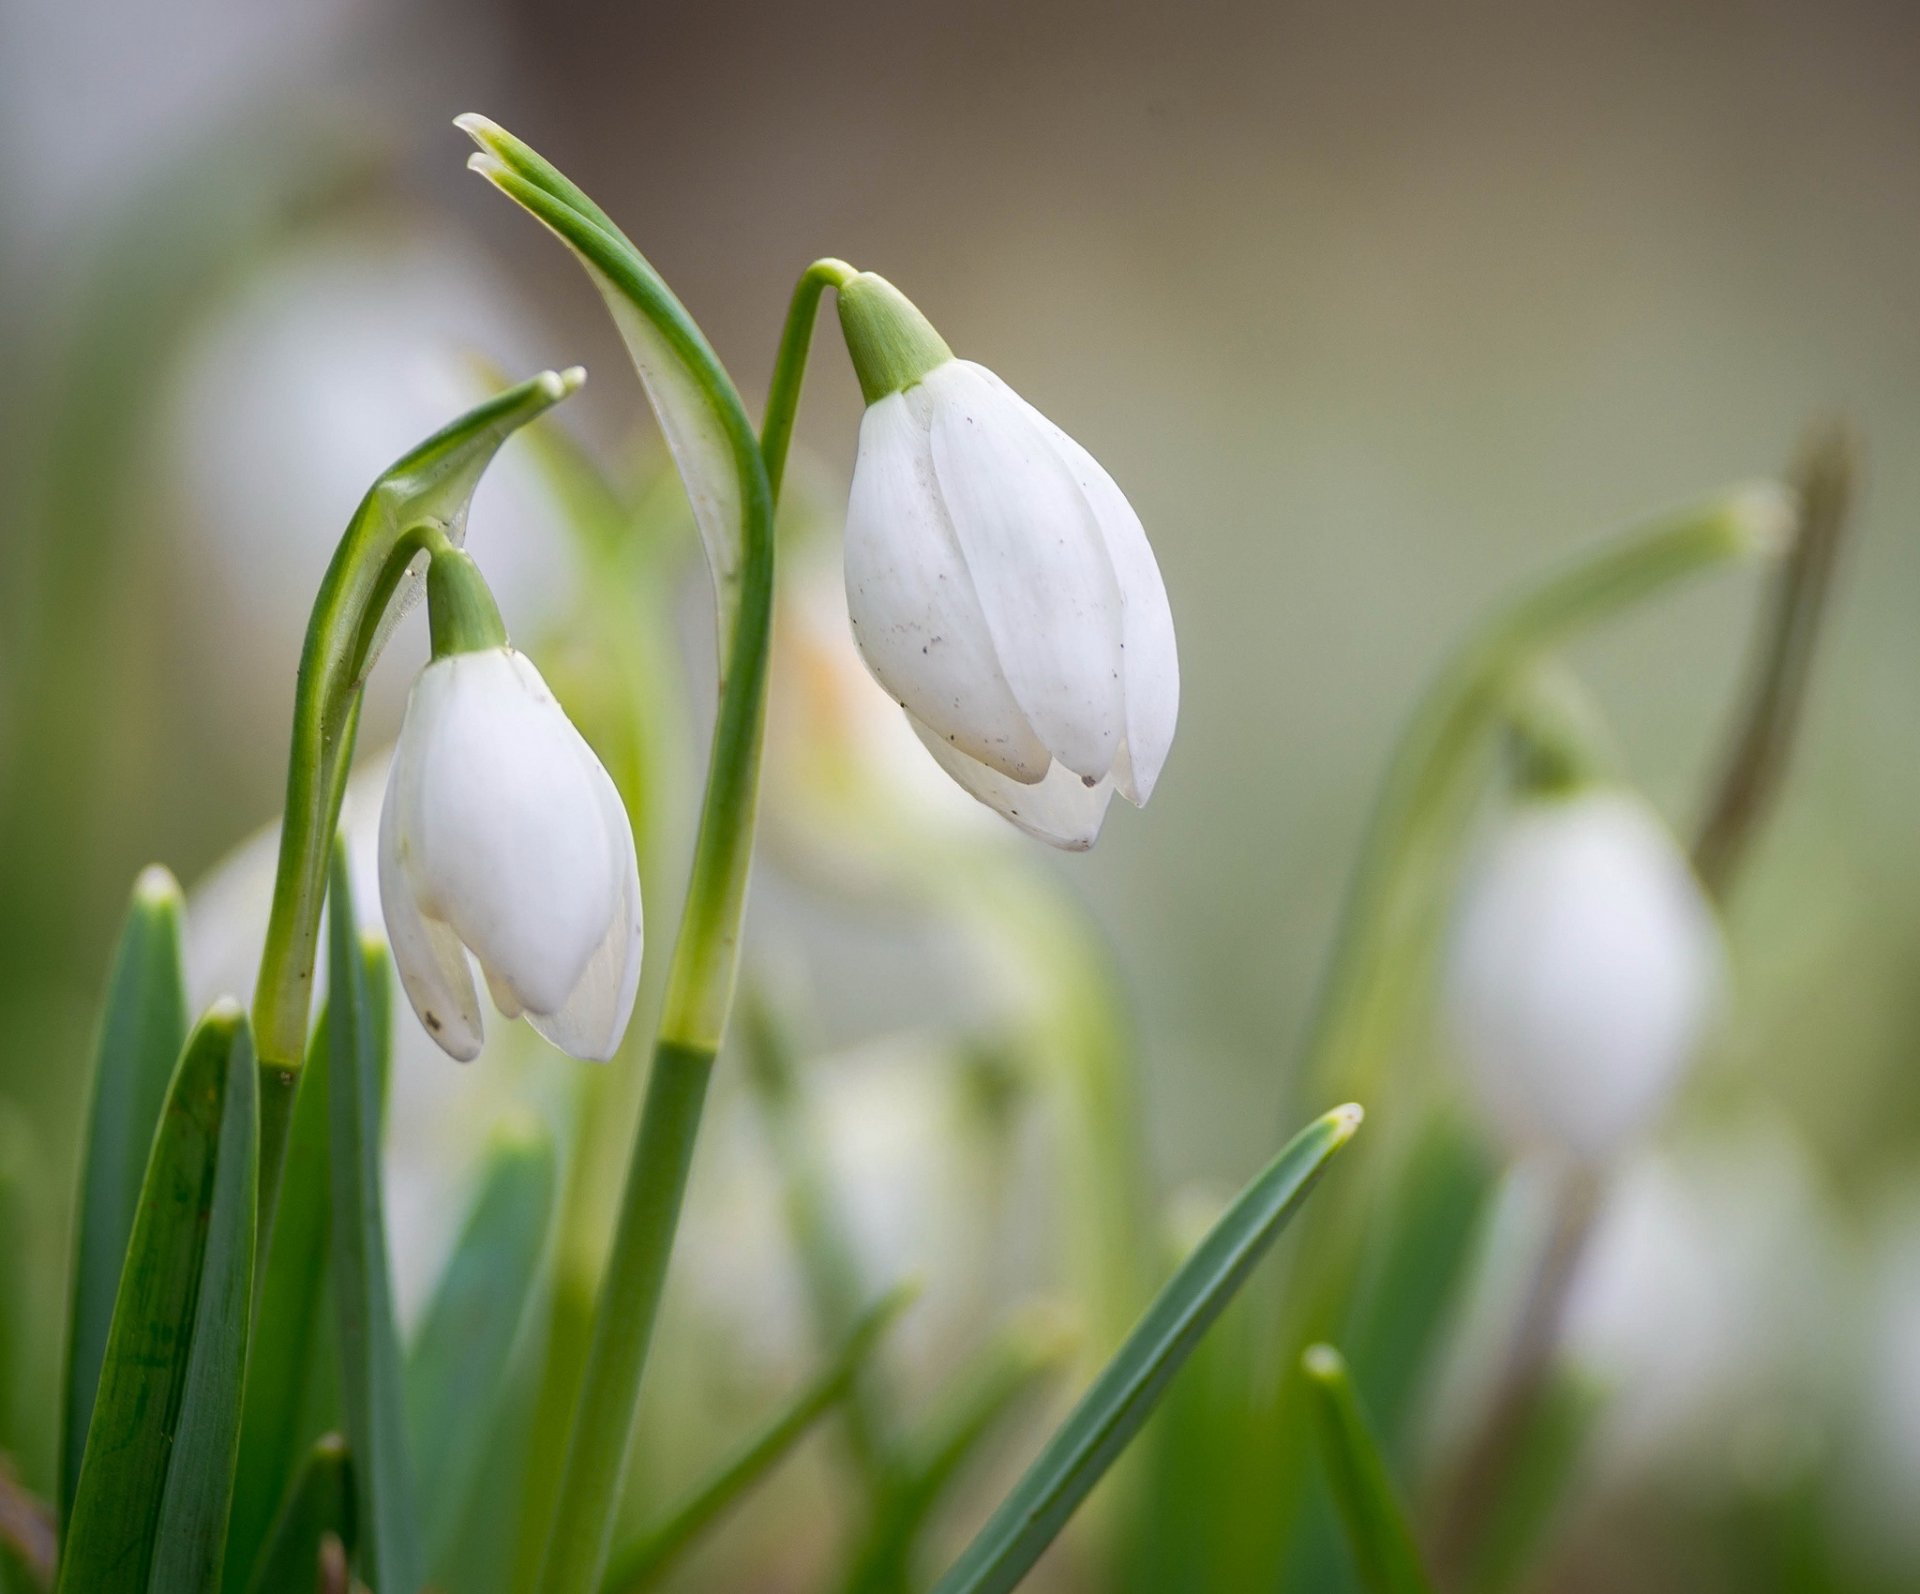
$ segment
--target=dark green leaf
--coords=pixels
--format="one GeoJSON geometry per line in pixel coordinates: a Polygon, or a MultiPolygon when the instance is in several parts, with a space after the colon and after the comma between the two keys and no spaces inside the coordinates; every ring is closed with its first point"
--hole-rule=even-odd
{"type": "Polygon", "coordinates": [[[1321,1457],[1363,1585],[1373,1594],[1431,1594],[1431,1585],[1424,1572],[1399,1496],[1355,1394],[1344,1361],[1333,1347],[1321,1344],[1309,1348],[1302,1361],[1313,1395],[1312,1408],[1321,1457]]]}
{"type": "Polygon", "coordinates": [[[121,1272],[154,1132],[189,1025],[182,957],[182,896],[168,871],[154,866],[143,872],[136,883],[115,956],[96,1047],[84,1173],[76,1216],[59,1496],[62,1523],[70,1516],[121,1272]]]}
{"type": "Polygon", "coordinates": [[[1362,1119],[1359,1107],[1347,1106],[1327,1114],[1299,1134],[1241,1193],[1147,1310],[1122,1347],[1008,1497],[938,1585],[934,1594],[1003,1594],[1018,1584],[1142,1425],[1170,1381],[1313,1186],[1329,1160],[1351,1137],[1362,1119]]]}
{"type": "Polygon", "coordinates": [[[330,1534],[350,1548],[354,1542],[351,1470],[345,1439],[338,1435],[327,1435],[316,1441],[305,1459],[273,1525],[256,1572],[248,1586],[248,1594],[314,1594],[318,1580],[321,1541],[330,1534]]]}
{"type": "Polygon", "coordinates": [[[205,1588],[214,1582],[231,1499],[251,1289],[256,1194],[257,1108],[253,1055],[245,1020],[237,1003],[223,999],[201,1021],[180,1057],[153,1146],[109,1333],[96,1403],[60,1568],[60,1594],[86,1594],[100,1589],[205,1588]]]}
{"type": "Polygon", "coordinates": [[[408,1431],[420,1486],[419,1504],[429,1561],[437,1579],[445,1580],[441,1562],[454,1546],[504,1404],[513,1389],[512,1367],[533,1306],[538,1300],[557,1187],[556,1153],[551,1132],[532,1116],[502,1129],[489,1152],[477,1200],[413,1344],[406,1367],[408,1431]]]}
{"type": "Polygon", "coordinates": [[[375,1030],[377,999],[368,986],[368,961],[357,929],[344,845],[336,839],[329,890],[328,1035],[332,1279],[338,1335],[342,1399],[354,1484],[359,1566],[363,1580],[382,1594],[414,1594],[424,1580],[424,1563],[405,1428],[405,1396],[401,1357],[393,1313],[384,1228],[380,1151],[382,1043],[375,1030]]]}
{"type": "Polygon", "coordinates": [[[310,1412],[315,1384],[323,1378],[322,1362],[331,1357],[328,1296],[330,1219],[328,1047],[326,1017],[323,1012],[297,1089],[278,1211],[267,1257],[247,1381],[238,1472],[223,1584],[231,1590],[245,1587],[288,1488],[313,1438],[338,1417],[310,1412]]]}
{"type": "Polygon", "coordinates": [[[892,1323],[917,1293],[917,1286],[903,1284],[888,1293],[861,1315],[836,1359],[800,1391],[781,1413],[665,1520],[615,1556],[602,1585],[605,1594],[632,1594],[655,1585],[707,1527],[758,1483],[804,1438],[819,1418],[845,1398],[856,1375],[892,1323]]]}

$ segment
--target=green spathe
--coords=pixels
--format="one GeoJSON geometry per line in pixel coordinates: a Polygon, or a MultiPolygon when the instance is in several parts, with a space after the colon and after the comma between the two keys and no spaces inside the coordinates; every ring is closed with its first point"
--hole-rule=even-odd
{"type": "Polygon", "coordinates": [[[912,302],[883,277],[862,271],[840,285],[838,297],[839,313],[850,356],[866,402],[869,406],[892,394],[915,386],[937,367],[955,358],[950,348],[912,302]]]}

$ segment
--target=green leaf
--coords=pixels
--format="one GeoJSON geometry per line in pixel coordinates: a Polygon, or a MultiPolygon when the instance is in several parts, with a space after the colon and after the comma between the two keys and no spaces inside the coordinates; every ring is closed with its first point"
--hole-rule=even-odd
{"type": "Polygon", "coordinates": [[[626,236],[588,196],[534,150],[484,117],[465,114],[455,122],[482,147],[469,164],[542,222],[573,251],[598,289],[627,347],[684,482],[707,555],[715,589],[721,660],[728,658],[748,562],[748,496],[767,489],[757,441],[716,355],[695,323],[626,236]]]}
{"type": "Polygon", "coordinates": [[[346,1443],[340,1435],[325,1435],[312,1446],[275,1521],[256,1572],[248,1586],[248,1594],[314,1594],[317,1585],[322,1541],[329,1534],[339,1539],[350,1551],[354,1543],[352,1475],[346,1443]]]}
{"type": "Polygon", "coordinates": [[[1323,1116],[1297,1135],[1241,1193],[1153,1302],[1120,1349],[1009,1496],[937,1586],[934,1594],[1003,1594],[1017,1585],[1143,1424],[1170,1381],[1310,1191],[1332,1156],[1352,1138],[1363,1116],[1357,1106],[1345,1106],[1323,1116]]]}
{"type": "Polygon", "coordinates": [[[406,1409],[428,1560],[438,1581],[450,1582],[442,1562],[454,1550],[504,1405],[513,1389],[512,1370],[533,1309],[544,1297],[538,1286],[544,1267],[558,1185],[554,1139],[544,1122],[530,1115],[499,1130],[483,1170],[480,1192],[407,1359],[406,1409]]]}
{"type": "Polygon", "coordinates": [[[386,1253],[379,1154],[382,1092],[381,1044],[375,1030],[376,998],[369,989],[367,963],[356,925],[344,842],[336,840],[329,891],[329,987],[327,1012],[332,1223],[330,1251],[345,1425],[352,1456],[359,1567],[363,1580],[383,1594],[414,1594],[424,1581],[424,1562],[405,1432],[405,1393],[386,1253]]]}
{"type": "Polygon", "coordinates": [[[99,1388],[60,1569],[60,1594],[107,1589],[202,1589],[215,1583],[231,1500],[252,1285],[258,1124],[253,1052],[239,1004],[225,998],[210,1009],[189,1040],[173,1077],[149,1162],[107,1341],[99,1388]]]}
{"type": "Polygon", "coordinates": [[[836,1359],[801,1390],[771,1422],[666,1519],[614,1556],[602,1586],[604,1594],[633,1594],[656,1585],[710,1525],[773,1470],[825,1414],[846,1398],[855,1378],[893,1322],[918,1293],[917,1284],[898,1285],[861,1314],[836,1359]]]}
{"type": "Polygon", "coordinates": [[[1323,1344],[1310,1347],[1303,1356],[1303,1367],[1314,1395],[1312,1406],[1320,1453],[1362,1582],[1372,1594],[1432,1594],[1396,1489],[1357,1399],[1343,1359],[1333,1347],[1323,1344]]]}
{"type": "Polygon", "coordinates": [[[879,1498],[867,1539],[855,1559],[846,1586],[854,1594],[876,1594],[913,1587],[913,1560],[920,1535],[970,1461],[1072,1353],[1076,1336],[1056,1311],[1041,1307],[1021,1314],[954,1383],[954,1387],[916,1433],[888,1488],[879,1498]]]}
{"type": "Polygon", "coordinates": [[[180,887],[163,868],[146,869],[136,882],[114,960],[96,1047],[84,1172],[76,1218],[59,1492],[61,1524],[70,1517],[121,1273],[154,1132],[189,1025],[182,956],[183,908],[180,887]]]}
{"type": "Polygon", "coordinates": [[[224,1583],[229,1590],[246,1587],[276,1514],[313,1438],[338,1417],[311,1414],[314,1387],[323,1377],[333,1349],[327,1332],[330,1228],[328,1025],[322,1012],[295,1097],[280,1201],[262,1282],[243,1413],[241,1447],[224,1583]]]}

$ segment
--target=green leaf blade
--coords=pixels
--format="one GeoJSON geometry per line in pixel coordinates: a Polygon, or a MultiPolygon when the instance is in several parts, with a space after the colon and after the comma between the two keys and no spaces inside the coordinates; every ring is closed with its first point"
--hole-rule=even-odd
{"type": "Polygon", "coordinates": [[[150,1157],[107,1342],[97,1398],[60,1568],[60,1594],[162,1586],[151,1578],[204,1564],[206,1576],[182,1586],[207,1586],[229,1504],[251,1281],[257,1135],[252,1048],[239,1004],[225,999],[210,1009],[190,1038],[175,1071],[150,1157]]]}
{"type": "Polygon", "coordinates": [[[420,1491],[419,1504],[429,1562],[438,1580],[448,1581],[441,1563],[454,1550],[504,1405],[514,1388],[512,1372],[533,1311],[545,1296],[538,1286],[546,1265],[559,1182],[555,1141],[546,1125],[532,1116],[503,1127],[494,1141],[481,1177],[481,1190],[407,1358],[407,1424],[420,1491]]]}
{"type": "Polygon", "coordinates": [[[322,1541],[331,1534],[350,1550],[354,1544],[351,1466],[345,1440],[336,1434],[324,1436],[311,1447],[265,1544],[259,1566],[248,1586],[248,1594],[313,1594],[317,1584],[322,1541]]]}
{"type": "Polygon", "coordinates": [[[363,1580],[383,1594],[414,1594],[424,1582],[424,1563],[405,1428],[405,1394],[398,1337],[394,1320],[384,1229],[382,1180],[379,1159],[382,1089],[381,1043],[376,1032],[376,1000],[368,986],[368,961],[358,934],[344,845],[336,841],[329,890],[328,1037],[331,1223],[330,1255],[347,1441],[352,1455],[359,1566],[363,1580]]]}
{"type": "Polygon", "coordinates": [[[312,1394],[332,1353],[327,1332],[330,1228],[328,1034],[323,1012],[296,1091],[281,1194],[260,1292],[243,1412],[241,1446],[224,1581],[229,1590],[244,1587],[310,1442],[334,1417],[311,1418],[312,1394]]]}
{"type": "Polygon", "coordinates": [[[1332,1156],[1350,1140],[1361,1120],[1360,1108],[1348,1106],[1323,1116],[1296,1136],[1244,1190],[1156,1298],[1117,1353],[1018,1484],[935,1589],[935,1594],[1003,1594],[1018,1584],[1145,1421],[1167,1385],[1312,1188],[1332,1156]]]}
{"type": "Polygon", "coordinates": [[[1318,1344],[1305,1351],[1302,1365],[1313,1393],[1312,1410],[1320,1453],[1362,1583],[1373,1594],[1433,1594],[1402,1506],[1385,1461],[1361,1408],[1343,1357],[1330,1345],[1318,1344]]]}
{"type": "Polygon", "coordinates": [[[144,871],[136,882],[114,959],[96,1049],[84,1175],[76,1223],[63,1420],[59,1505],[62,1525],[70,1518],[124,1260],[155,1130],[189,1026],[183,956],[183,900],[179,886],[166,870],[156,867],[144,871]]]}

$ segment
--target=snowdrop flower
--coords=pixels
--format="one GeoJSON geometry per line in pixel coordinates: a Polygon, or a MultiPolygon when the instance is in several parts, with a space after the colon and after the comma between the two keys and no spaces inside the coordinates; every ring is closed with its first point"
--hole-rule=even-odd
{"type": "Polygon", "coordinates": [[[1518,801],[1470,873],[1454,934],[1443,989],[1444,1011],[1472,1087],[1500,1132],[1521,1146],[1547,1147],[1588,1162],[1607,1163],[1646,1128],[1678,1085],[1713,1015],[1722,978],[1723,953],[1712,911],[1672,836],[1646,804],[1623,791],[1582,785],[1518,801]]]}
{"type": "Polygon", "coordinates": [[[883,279],[861,272],[842,285],[839,304],[849,349],[867,401],[847,516],[845,559],[849,614],[863,659],[943,768],[969,793],[1042,841],[1078,851],[1093,845],[1114,791],[1142,806],[1153,789],[1173,737],[1178,704],[1178,662],[1166,591],[1139,519],[1111,477],[1087,452],[983,367],[958,359],[913,306],[883,279]]]}
{"type": "Polygon", "coordinates": [[[477,957],[496,1007],[509,1018],[522,1015],[553,1044],[574,1056],[605,1061],[618,1049],[634,1002],[643,946],[640,891],[632,829],[611,779],[528,660],[509,646],[492,600],[468,555],[444,546],[432,558],[428,579],[434,657],[412,689],[387,785],[379,837],[380,894],[397,972],[418,1017],[444,1050],[464,1062],[479,1054],[482,1021],[467,955],[477,957]]]}

